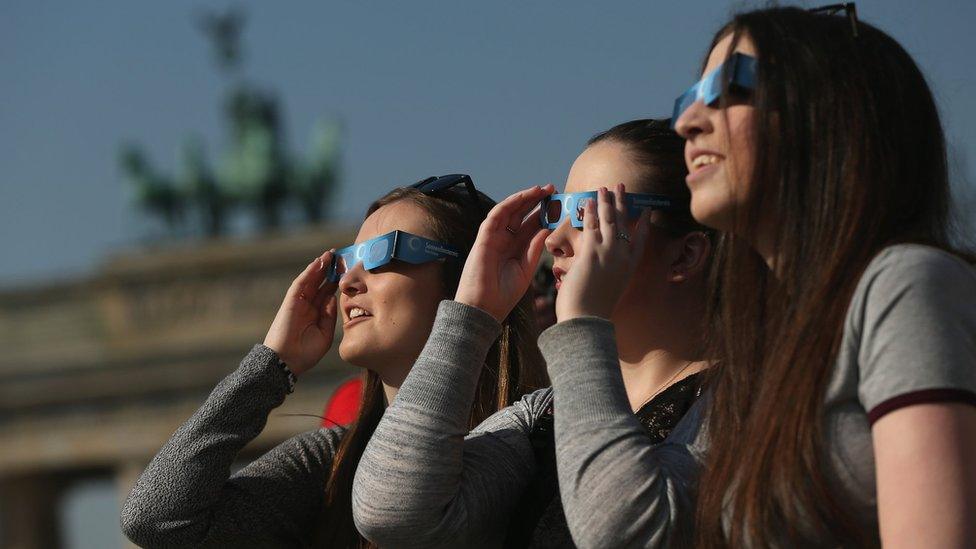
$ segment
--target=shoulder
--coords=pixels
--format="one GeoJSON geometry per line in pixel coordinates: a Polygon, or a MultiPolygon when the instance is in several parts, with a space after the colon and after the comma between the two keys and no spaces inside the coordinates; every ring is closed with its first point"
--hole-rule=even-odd
{"type": "Polygon", "coordinates": [[[913,244],[889,246],[878,253],[865,269],[855,289],[848,314],[848,328],[859,332],[860,325],[880,322],[888,318],[894,306],[900,305],[905,312],[928,311],[937,315],[941,312],[948,314],[973,312],[976,305],[976,269],[960,257],[943,250],[929,246],[913,244]]]}
{"type": "Polygon", "coordinates": [[[838,357],[837,386],[856,387],[862,404],[869,412],[891,399],[918,392],[944,389],[976,391],[976,296],[976,270],[963,259],[942,250],[923,245],[897,245],[882,250],[866,268],[854,293],[845,323],[843,349],[838,357]]]}
{"type": "Polygon", "coordinates": [[[960,257],[944,250],[930,246],[915,244],[901,244],[885,248],[874,257],[865,270],[855,292],[868,294],[875,292],[913,286],[928,289],[938,289],[942,291],[954,292],[957,284],[970,287],[976,285],[976,269],[960,257]]]}

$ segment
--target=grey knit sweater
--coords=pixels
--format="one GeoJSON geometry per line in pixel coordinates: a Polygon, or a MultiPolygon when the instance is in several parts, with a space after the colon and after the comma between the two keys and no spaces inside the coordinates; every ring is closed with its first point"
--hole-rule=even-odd
{"type": "MultiPolygon", "coordinates": [[[[446,300],[440,306],[429,341],[371,439],[360,462],[353,488],[353,514],[361,534],[384,547],[498,547],[504,542],[509,518],[537,465],[528,434],[549,403],[550,390],[535,392],[489,418],[468,435],[466,424],[484,356],[501,327],[484,311],[446,300]]],[[[554,325],[539,340],[554,383],[556,452],[562,501],[574,540],[580,547],[622,547],[672,544],[690,535],[691,497],[698,467],[686,444],[665,443],[653,446],[639,421],[630,410],[619,367],[612,323],[599,318],[583,318],[554,325]]],[[[687,440],[694,439],[695,426],[682,423],[675,429],[687,440]]]]}
{"type": "Polygon", "coordinates": [[[287,381],[274,352],[263,345],[256,345],[241,363],[239,368],[218,384],[201,408],[178,430],[153,459],[128,496],[121,511],[122,531],[135,543],[144,547],[293,547],[309,545],[322,510],[325,482],[342,432],[342,428],[322,429],[301,434],[281,444],[233,475],[230,468],[239,451],[262,431],[271,411],[283,402],[287,392],[287,381]]]}

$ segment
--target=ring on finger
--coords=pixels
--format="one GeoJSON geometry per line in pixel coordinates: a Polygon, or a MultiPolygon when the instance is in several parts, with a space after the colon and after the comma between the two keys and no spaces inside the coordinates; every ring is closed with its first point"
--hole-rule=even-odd
{"type": "Polygon", "coordinates": [[[516,231],[510,227],[511,226],[506,225],[505,229],[510,233],[514,235],[516,234],[516,231]]]}
{"type": "Polygon", "coordinates": [[[620,231],[622,232],[618,232],[615,236],[616,239],[625,241],[629,243],[630,241],[630,237],[627,233],[620,231]]]}

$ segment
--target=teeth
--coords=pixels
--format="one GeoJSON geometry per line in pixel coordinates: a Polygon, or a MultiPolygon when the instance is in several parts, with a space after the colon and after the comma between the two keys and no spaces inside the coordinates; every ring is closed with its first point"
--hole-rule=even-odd
{"type": "Polygon", "coordinates": [[[353,319],[357,318],[361,316],[371,316],[371,314],[365,310],[358,307],[353,307],[349,313],[349,319],[353,319]]]}
{"type": "Polygon", "coordinates": [[[692,164],[693,168],[699,168],[708,165],[716,163],[718,160],[718,156],[709,154],[703,154],[698,156],[693,160],[692,164]]]}

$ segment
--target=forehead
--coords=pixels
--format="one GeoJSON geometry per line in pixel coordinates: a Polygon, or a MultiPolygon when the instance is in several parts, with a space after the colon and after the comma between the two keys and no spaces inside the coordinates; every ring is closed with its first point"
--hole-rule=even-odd
{"type": "Polygon", "coordinates": [[[362,224],[356,239],[356,244],[398,229],[431,239],[435,239],[429,227],[427,212],[419,206],[408,200],[399,200],[381,207],[367,217],[362,224]]]}
{"type": "Polygon", "coordinates": [[[642,174],[640,168],[626,145],[612,141],[602,141],[589,146],[576,160],[572,166],[568,175],[564,192],[568,193],[592,191],[604,186],[612,190],[614,186],[620,183],[624,184],[627,192],[640,192],[637,186],[642,174]]]}
{"type": "MultiPolygon", "coordinates": [[[[707,74],[722,64],[730,53],[729,49],[732,43],[733,33],[729,32],[717,43],[710,53],[708,59],[703,75],[707,74]]],[[[746,54],[756,58],[757,54],[754,43],[748,35],[742,34],[739,38],[733,53],[738,52],[746,54]]]]}

